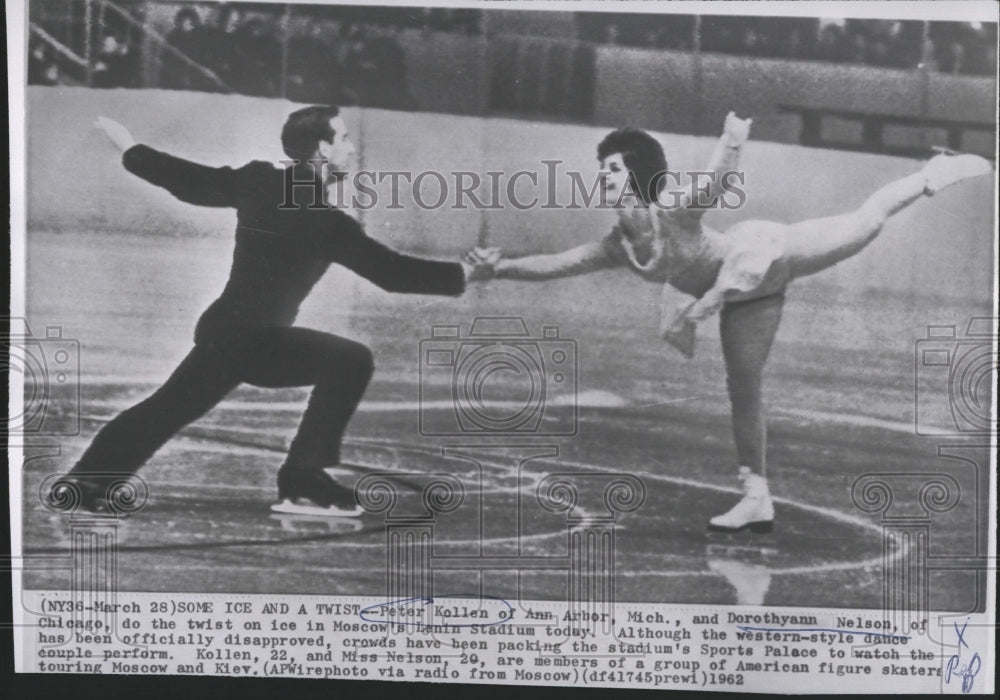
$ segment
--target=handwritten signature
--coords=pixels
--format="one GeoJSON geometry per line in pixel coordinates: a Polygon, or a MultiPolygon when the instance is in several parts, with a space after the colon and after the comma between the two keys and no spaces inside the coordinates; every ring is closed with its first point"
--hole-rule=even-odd
{"type": "Polygon", "coordinates": [[[368,622],[429,627],[486,627],[510,622],[514,613],[514,607],[503,598],[482,594],[461,594],[422,596],[380,603],[363,608],[360,612],[360,618],[368,622]],[[491,603],[495,609],[490,609],[491,603]]]}
{"type": "Polygon", "coordinates": [[[975,678],[981,667],[981,660],[978,653],[974,653],[967,664],[960,667],[962,647],[969,648],[968,643],[964,639],[964,634],[968,624],[968,619],[960,630],[956,622],[952,622],[958,639],[958,653],[950,657],[945,670],[945,683],[951,683],[953,676],[962,678],[962,692],[967,693],[971,692],[975,678]]]}

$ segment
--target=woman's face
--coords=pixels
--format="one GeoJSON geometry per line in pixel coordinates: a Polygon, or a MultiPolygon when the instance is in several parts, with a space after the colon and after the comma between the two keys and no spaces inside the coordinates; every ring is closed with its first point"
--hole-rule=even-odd
{"type": "Polygon", "coordinates": [[[627,186],[629,175],[629,169],[625,166],[622,153],[614,153],[605,158],[601,164],[600,178],[601,190],[606,202],[615,202],[620,199],[627,186]]]}

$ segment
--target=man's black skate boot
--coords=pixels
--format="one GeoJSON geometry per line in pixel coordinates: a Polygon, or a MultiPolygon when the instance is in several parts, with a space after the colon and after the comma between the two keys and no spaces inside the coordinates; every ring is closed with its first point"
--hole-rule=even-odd
{"type": "Polygon", "coordinates": [[[363,511],[358,505],[352,489],[340,485],[323,470],[307,470],[282,468],[278,474],[279,503],[272,506],[272,510],[276,512],[321,515],[333,517],[351,517],[361,515],[363,511]]]}

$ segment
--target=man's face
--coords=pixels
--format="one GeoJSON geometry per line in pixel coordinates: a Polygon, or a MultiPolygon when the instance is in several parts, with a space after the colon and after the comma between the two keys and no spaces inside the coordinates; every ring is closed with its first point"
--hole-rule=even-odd
{"type": "Polygon", "coordinates": [[[326,161],[327,173],[327,178],[334,172],[348,172],[353,164],[356,151],[348,136],[346,124],[341,116],[330,119],[330,126],[333,132],[333,138],[331,142],[321,140],[318,145],[318,157],[326,161]]]}

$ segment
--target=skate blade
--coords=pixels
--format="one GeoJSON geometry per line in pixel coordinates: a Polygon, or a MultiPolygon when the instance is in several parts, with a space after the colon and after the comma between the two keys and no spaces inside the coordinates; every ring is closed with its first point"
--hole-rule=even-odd
{"type": "Polygon", "coordinates": [[[329,517],[357,517],[363,514],[363,510],[357,506],[352,509],[344,509],[336,506],[322,507],[312,504],[297,503],[291,500],[285,499],[278,503],[271,506],[271,512],[290,514],[329,517]]]}
{"type": "Polygon", "coordinates": [[[759,522],[748,523],[742,526],[736,527],[730,527],[715,525],[709,522],[707,529],[711,532],[716,532],[733,534],[748,530],[757,534],[765,534],[773,532],[773,521],[757,521],[759,522]]]}

